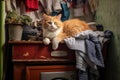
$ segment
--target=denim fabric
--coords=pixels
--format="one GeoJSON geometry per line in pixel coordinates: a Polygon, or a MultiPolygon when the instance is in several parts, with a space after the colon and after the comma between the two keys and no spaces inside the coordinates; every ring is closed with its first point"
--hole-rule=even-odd
{"type": "Polygon", "coordinates": [[[98,80],[99,76],[99,71],[92,68],[88,68],[88,80],[98,80]]]}
{"type": "Polygon", "coordinates": [[[98,80],[99,76],[99,74],[98,70],[96,70],[92,68],[87,68],[86,71],[78,70],[78,74],[77,72],[78,76],[78,80],[98,80]]]}
{"type": "Polygon", "coordinates": [[[110,32],[104,32],[107,34],[103,34],[103,36],[99,36],[102,35],[95,32],[91,31],[87,30],[89,31],[84,31],[77,35],[75,35],[75,37],[68,38],[64,40],[66,44],[70,49],[75,50],[76,54],[77,54],[76,56],[77,60],[76,58],[76,65],[78,70],[79,68],[78,73],[78,80],[98,80],[99,74],[97,68],[95,68],[91,66],[93,62],[94,65],[98,65],[99,66],[104,67],[104,63],[103,58],[101,51],[102,47],[101,44],[102,44],[99,39],[98,36],[103,37],[102,40],[106,37],[108,38],[110,34],[111,36],[111,31],[109,35],[108,33],[110,32]],[[87,64],[87,66],[86,66],[80,63],[84,63],[83,62],[87,64]],[[88,68],[90,69],[86,69],[86,67],[88,68]],[[90,64],[88,63],[91,62],[90,64]],[[85,69],[87,70],[82,70],[85,69]],[[82,67],[83,66],[85,67],[82,67]]]}
{"type": "Polygon", "coordinates": [[[89,39],[87,39],[85,40],[86,46],[86,50],[89,58],[95,65],[99,66],[104,67],[104,62],[102,54],[102,53],[101,49],[102,50],[101,44],[97,37],[96,37],[89,35],[89,39]]]}
{"type": "Polygon", "coordinates": [[[88,80],[88,72],[86,71],[78,70],[78,80],[88,80]]]}

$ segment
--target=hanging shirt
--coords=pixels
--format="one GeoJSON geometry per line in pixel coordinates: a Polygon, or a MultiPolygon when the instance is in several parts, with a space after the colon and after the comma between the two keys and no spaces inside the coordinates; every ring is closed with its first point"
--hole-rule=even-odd
{"type": "Polygon", "coordinates": [[[38,0],[25,0],[25,2],[26,12],[29,12],[38,10],[38,0]]]}

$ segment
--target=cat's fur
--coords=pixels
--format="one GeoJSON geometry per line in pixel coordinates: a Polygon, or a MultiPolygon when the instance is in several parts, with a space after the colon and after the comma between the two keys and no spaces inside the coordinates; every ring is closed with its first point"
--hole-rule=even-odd
{"type": "Polygon", "coordinates": [[[52,47],[54,50],[58,48],[59,43],[65,39],[66,38],[72,37],[81,32],[86,30],[90,30],[91,29],[86,22],[82,21],[78,19],[70,19],[63,22],[59,19],[61,19],[61,14],[57,16],[49,16],[45,14],[43,14],[43,20],[42,24],[43,36],[44,40],[43,38],[43,43],[47,45],[51,42],[52,42],[52,47]]]}

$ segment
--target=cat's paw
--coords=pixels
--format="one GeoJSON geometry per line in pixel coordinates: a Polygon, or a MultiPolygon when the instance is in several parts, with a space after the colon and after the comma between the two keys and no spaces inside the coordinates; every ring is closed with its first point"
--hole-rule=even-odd
{"type": "Polygon", "coordinates": [[[55,50],[59,47],[58,46],[57,44],[52,44],[52,49],[55,50]]]}
{"type": "Polygon", "coordinates": [[[58,48],[59,42],[55,37],[52,41],[52,46],[53,50],[56,50],[58,48]]]}
{"type": "Polygon", "coordinates": [[[49,45],[51,41],[50,40],[49,38],[45,38],[44,37],[43,42],[45,45],[49,45]]]}

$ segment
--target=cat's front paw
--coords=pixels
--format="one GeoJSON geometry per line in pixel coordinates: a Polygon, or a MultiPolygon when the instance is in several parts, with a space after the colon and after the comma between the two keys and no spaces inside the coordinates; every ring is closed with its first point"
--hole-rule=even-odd
{"type": "Polygon", "coordinates": [[[50,40],[49,38],[45,38],[44,37],[43,42],[45,45],[49,45],[51,41],[50,40]]]}
{"type": "Polygon", "coordinates": [[[52,46],[53,50],[56,50],[58,48],[59,42],[55,37],[52,41],[52,46]]]}

